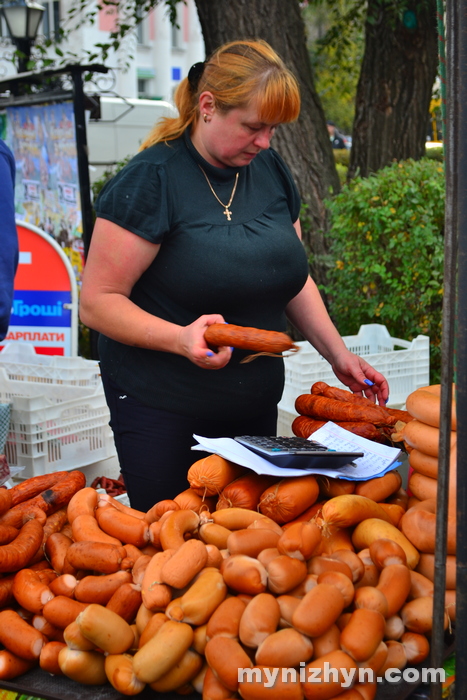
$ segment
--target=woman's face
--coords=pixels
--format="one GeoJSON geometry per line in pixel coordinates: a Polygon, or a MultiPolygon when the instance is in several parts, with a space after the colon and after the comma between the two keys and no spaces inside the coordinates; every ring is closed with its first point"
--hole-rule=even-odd
{"type": "Polygon", "coordinates": [[[234,108],[226,113],[214,108],[208,112],[208,121],[204,122],[203,115],[206,111],[201,110],[201,116],[192,135],[193,143],[202,156],[211,164],[218,167],[241,167],[249,164],[260,151],[269,148],[277,124],[267,124],[259,120],[256,105],[252,102],[248,107],[234,108]]]}

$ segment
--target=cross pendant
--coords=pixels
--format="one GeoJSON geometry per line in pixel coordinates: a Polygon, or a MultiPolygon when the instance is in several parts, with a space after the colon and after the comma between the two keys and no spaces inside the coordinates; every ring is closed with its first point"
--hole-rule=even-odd
{"type": "Polygon", "coordinates": [[[226,207],[223,213],[227,218],[228,221],[231,221],[231,216],[232,214],[230,210],[226,207]]]}

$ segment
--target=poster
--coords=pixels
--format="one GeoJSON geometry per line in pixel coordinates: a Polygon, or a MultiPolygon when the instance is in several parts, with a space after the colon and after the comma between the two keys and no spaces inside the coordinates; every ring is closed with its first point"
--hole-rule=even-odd
{"type": "Polygon", "coordinates": [[[16,164],[15,208],[17,219],[30,223],[48,233],[61,247],[69,259],[79,284],[84,262],[84,248],[82,238],[82,224],[73,105],[71,101],[51,104],[13,107],[6,108],[6,142],[14,153],[16,164]]]}

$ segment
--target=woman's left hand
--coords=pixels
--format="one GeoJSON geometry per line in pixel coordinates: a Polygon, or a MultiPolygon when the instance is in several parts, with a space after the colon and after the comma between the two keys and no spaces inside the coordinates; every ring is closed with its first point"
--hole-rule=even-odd
{"type": "Polygon", "coordinates": [[[223,316],[219,314],[202,315],[189,325],[180,327],[178,339],[178,352],[185,357],[198,366],[204,369],[220,369],[227,365],[231,358],[233,348],[229,347],[218,347],[215,351],[208,346],[204,337],[204,334],[209,325],[216,323],[225,323],[223,316]]]}
{"type": "Polygon", "coordinates": [[[375,369],[361,357],[347,350],[345,350],[334,357],[332,363],[332,368],[337,378],[355,394],[360,394],[363,392],[367,398],[384,406],[387,402],[389,397],[389,389],[387,381],[383,375],[375,369]]]}

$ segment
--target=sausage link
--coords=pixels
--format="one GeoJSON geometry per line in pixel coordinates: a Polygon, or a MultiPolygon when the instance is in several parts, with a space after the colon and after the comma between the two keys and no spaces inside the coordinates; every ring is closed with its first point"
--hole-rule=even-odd
{"type": "Polygon", "coordinates": [[[9,606],[14,599],[12,590],[13,582],[15,574],[11,574],[0,578],[0,609],[9,606]]]}
{"type": "Polygon", "coordinates": [[[215,347],[228,346],[246,350],[250,350],[258,352],[281,353],[287,351],[296,350],[297,346],[287,334],[280,332],[248,327],[244,327],[231,324],[212,324],[206,330],[204,336],[207,343],[215,347]]]}
{"type": "Polygon", "coordinates": [[[78,614],[86,608],[87,604],[75,600],[66,596],[58,595],[45,604],[42,614],[45,619],[51,624],[58,628],[63,630],[72,622],[77,618],[78,614]]]}
{"type": "Polygon", "coordinates": [[[7,649],[13,653],[24,659],[32,661],[38,659],[42,648],[48,640],[43,634],[27,622],[14,610],[4,610],[0,612],[0,643],[7,649]]]}
{"type": "Polygon", "coordinates": [[[33,519],[25,523],[22,527],[17,537],[10,543],[0,547],[0,572],[14,572],[25,567],[40,547],[43,536],[43,527],[37,520],[33,519]]]}
{"type": "Polygon", "coordinates": [[[64,573],[64,569],[66,554],[69,547],[73,542],[71,538],[61,532],[57,532],[50,535],[45,544],[45,553],[53,568],[59,575],[64,573]]]}
{"type": "Polygon", "coordinates": [[[36,660],[27,660],[20,657],[6,649],[2,649],[0,652],[0,680],[10,680],[28,671],[36,665],[36,660]]]}
{"type": "Polygon", "coordinates": [[[117,590],[123,583],[131,583],[132,577],[128,571],[118,571],[115,573],[104,575],[88,575],[84,577],[78,582],[74,591],[74,598],[82,602],[89,603],[97,603],[101,605],[106,605],[117,590]]]}
{"type": "Polygon", "coordinates": [[[106,534],[116,538],[125,544],[132,544],[138,548],[143,546],[149,542],[149,525],[143,520],[127,512],[115,508],[110,504],[105,504],[107,506],[98,508],[95,513],[96,520],[100,527],[106,534]]]}
{"type": "Polygon", "coordinates": [[[12,505],[12,497],[11,493],[12,489],[0,488],[0,516],[4,513],[9,510],[12,505]]]}
{"type": "Polygon", "coordinates": [[[396,418],[389,415],[385,410],[371,402],[366,406],[355,403],[346,402],[318,395],[308,394],[303,394],[296,398],[295,407],[297,413],[311,417],[320,420],[327,419],[335,422],[346,421],[359,421],[368,423],[372,423],[376,426],[389,425],[393,425],[397,422],[396,418]]]}
{"type": "Polygon", "coordinates": [[[114,573],[121,568],[121,564],[126,555],[124,547],[102,542],[88,541],[83,541],[79,542],[73,542],[68,549],[66,555],[65,560],[73,569],[78,570],[92,571],[105,574],[114,573]]]}
{"type": "Polygon", "coordinates": [[[19,533],[19,531],[15,526],[9,525],[0,524],[0,546],[3,545],[8,544],[16,538],[19,533]]]}
{"type": "Polygon", "coordinates": [[[49,536],[60,531],[67,521],[67,511],[66,507],[63,507],[54,513],[48,516],[43,527],[43,536],[41,545],[38,551],[31,560],[30,564],[35,563],[45,556],[45,546],[49,536]]]}
{"type": "Polygon", "coordinates": [[[134,622],[138,611],[142,602],[141,588],[132,583],[123,583],[114,593],[106,605],[106,607],[116,613],[130,624],[134,622]]]}
{"type": "Polygon", "coordinates": [[[25,568],[16,573],[13,583],[13,594],[20,606],[33,613],[40,614],[45,604],[54,597],[54,596],[47,583],[40,581],[39,572],[25,568]]]}
{"type": "Polygon", "coordinates": [[[15,485],[9,490],[11,495],[11,507],[15,506],[20,503],[27,501],[53,486],[64,478],[68,476],[69,472],[65,471],[59,471],[57,472],[31,477],[15,485]]]}
{"type": "Polygon", "coordinates": [[[67,472],[67,475],[52,486],[43,491],[38,495],[25,501],[19,503],[13,507],[5,514],[0,518],[0,522],[11,522],[5,517],[20,514],[25,515],[29,512],[31,508],[38,508],[49,515],[55,512],[67,504],[75,493],[85,486],[86,478],[82,472],[76,470],[71,472],[67,472]]]}
{"type": "Polygon", "coordinates": [[[58,657],[61,649],[66,647],[65,642],[55,641],[50,641],[42,648],[39,659],[39,665],[42,670],[54,675],[63,675],[58,662],[58,657]]]}

